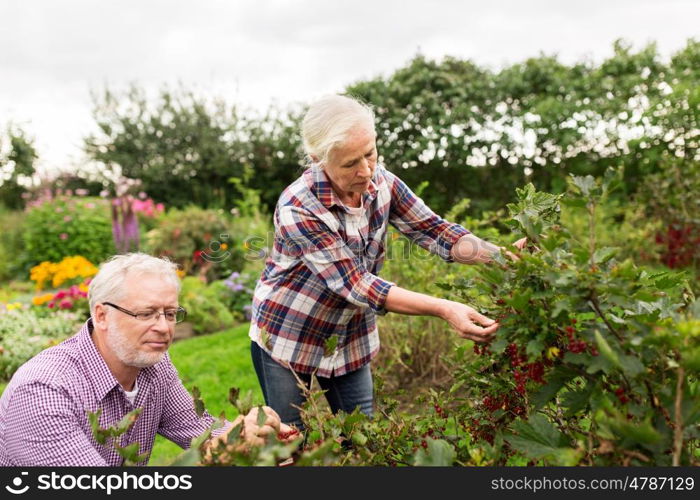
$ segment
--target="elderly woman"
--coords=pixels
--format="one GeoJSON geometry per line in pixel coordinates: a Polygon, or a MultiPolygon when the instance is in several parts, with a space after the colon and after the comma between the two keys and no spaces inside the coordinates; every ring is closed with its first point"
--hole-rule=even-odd
{"type": "MultiPolygon", "coordinates": [[[[387,230],[389,223],[411,240],[448,262],[474,263],[489,262],[493,254],[501,249],[476,237],[460,225],[448,222],[434,213],[395,175],[377,163],[376,135],[373,112],[369,107],[349,97],[336,95],[324,98],[311,105],[302,123],[302,138],[310,167],[281,194],[274,215],[275,236],[274,247],[255,290],[250,331],[252,359],[267,404],[279,414],[283,422],[302,427],[298,406],[305,400],[299,380],[308,386],[314,374],[333,411],[351,412],[356,408],[371,417],[373,409],[373,386],[370,363],[380,346],[375,314],[390,312],[411,315],[428,315],[442,318],[462,337],[482,343],[492,340],[499,324],[467,305],[414,292],[400,287],[377,276],[383,264],[387,230]]],[[[525,242],[521,240],[515,244],[521,248],[525,242]]]]}

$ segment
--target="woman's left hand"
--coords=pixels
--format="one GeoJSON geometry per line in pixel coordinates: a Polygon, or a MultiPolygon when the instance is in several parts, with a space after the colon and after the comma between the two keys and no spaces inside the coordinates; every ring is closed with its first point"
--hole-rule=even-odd
{"type": "MultiPolygon", "coordinates": [[[[520,250],[522,250],[526,247],[528,239],[525,237],[516,241],[516,242],[512,245],[520,250]]],[[[504,254],[512,260],[517,261],[521,259],[515,254],[511,252],[504,247],[503,246],[502,250],[504,254]]]]}

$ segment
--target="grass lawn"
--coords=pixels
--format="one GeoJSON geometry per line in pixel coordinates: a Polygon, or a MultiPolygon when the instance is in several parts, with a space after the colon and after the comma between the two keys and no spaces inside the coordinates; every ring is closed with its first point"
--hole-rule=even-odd
{"type": "MultiPolygon", "coordinates": [[[[170,348],[171,358],[186,388],[191,392],[193,385],[198,387],[207,410],[214,416],[219,416],[223,410],[229,419],[235,418],[237,411],[228,401],[228,392],[231,387],[239,387],[242,393],[249,390],[253,391],[255,404],[263,404],[263,399],[250,357],[250,341],[248,337],[248,323],[237,327],[216,333],[179,341],[170,348]]],[[[182,451],[180,447],[158,435],[148,465],[166,465],[182,451]]]]}

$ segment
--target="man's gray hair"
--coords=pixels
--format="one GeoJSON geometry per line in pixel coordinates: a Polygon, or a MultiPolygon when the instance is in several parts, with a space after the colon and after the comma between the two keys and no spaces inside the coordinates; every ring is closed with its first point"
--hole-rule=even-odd
{"type": "Polygon", "coordinates": [[[127,291],[124,285],[127,274],[158,274],[162,279],[171,281],[179,293],[180,289],[180,281],[176,273],[177,265],[166,258],[157,258],[144,253],[129,253],[127,254],[114,256],[100,265],[98,273],[89,284],[88,296],[90,311],[94,316],[95,306],[100,303],[109,302],[117,302],[123,299],[127,291]]]}
{"type": "Polygon", "coordinates": [[[322,98],[311,104],[304,117],[301,130],[302,140],[308,163],[314,163],[311,157],[316,157],[320,163],[326,161],[333,148],[344,143],[347,139],[351,130],[358,126],[363,126],[370,130],[375,132],[374,113],[370,106],[350,97],[341,95],[331,95],[322,98]]]}

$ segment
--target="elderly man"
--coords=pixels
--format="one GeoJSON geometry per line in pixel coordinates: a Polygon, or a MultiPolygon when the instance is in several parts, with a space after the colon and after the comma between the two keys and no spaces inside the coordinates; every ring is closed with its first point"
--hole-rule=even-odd
{"type": "MultiPolygon", "coordinates": [[[[114,425],[135,408],[143,408],[134,425],[122,438],[121,447],[137,441],[141,453],[150,454],[157,433],[185,448],[216,421],[206,411],[201,417],[196,414],[193,401],[181,382],[167,352],[173,338],[175,324],[184,319],[186,311],[178,305],[179,283],[173,263],[143,254],[119,255],[103,264],[90,285],[89,298],[91,317],[76,335],[32,358],[17,371],[0,399],[0,466],[119,466],[124,461],[112,445],[100,445],[92,435],[87,413],[101,410],[100,425],[104,427],[114,425]]],[[[243,434],[249,443],[260,443],[260,436],[280,431],[280,419],[270,408],[264,408],[268,418],[261,429],[257,425],[257,409],[243,419],[243,434]]],[[[232,425],[228,423],[215,435],[222,435],[232,425]]]]}

